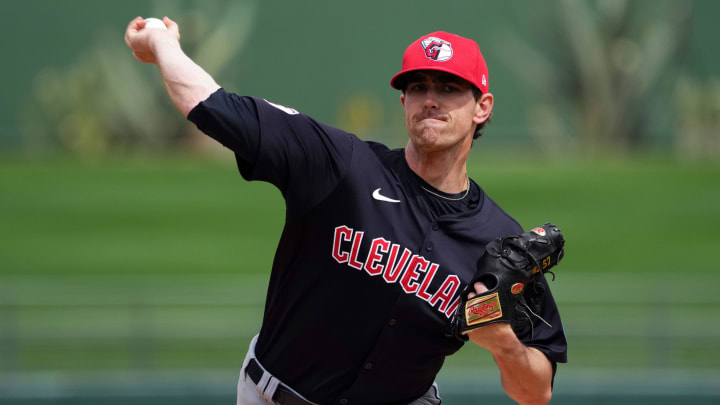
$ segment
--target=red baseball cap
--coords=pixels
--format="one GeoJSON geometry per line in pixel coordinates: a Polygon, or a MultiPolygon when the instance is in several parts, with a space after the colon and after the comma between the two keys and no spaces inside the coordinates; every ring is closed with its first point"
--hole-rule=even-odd
{"type": "Polygon", "coordinates": [[[487,66],[478,46],[475,41],[450,33],[439,31],[421,37],[410,45],[403,54],[402,70],[391,79],[390,83],[393,88],[404,91],[404,83],[401,77],[409,72],[420,70],[434,70],[446,72],[462,78],[473,84],[484,94],[488,92],[488,73],[487,66]]]}

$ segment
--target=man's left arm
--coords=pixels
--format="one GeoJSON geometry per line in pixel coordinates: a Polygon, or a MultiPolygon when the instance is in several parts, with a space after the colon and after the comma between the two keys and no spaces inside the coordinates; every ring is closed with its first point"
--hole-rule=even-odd
{"type": "MultiPolygon", "coordinates": [[[[509,323],[500,322],[481,327],[468,332],[467,336],[474,343],[489,350],[494,358],[500,372],[502,385],[506,394],[519,403],[525,405],[545,404],[550,401],[552,394],[552,381],[553,373],[551,361],[540,350],[524,345],[517,337],[509,323]]],[[[479,294],[488,290],[483,283],[479,282],[474,284],[475,290],[479,294]]],[[[470,293],[470,297],[476,294],[470,293]]]]}

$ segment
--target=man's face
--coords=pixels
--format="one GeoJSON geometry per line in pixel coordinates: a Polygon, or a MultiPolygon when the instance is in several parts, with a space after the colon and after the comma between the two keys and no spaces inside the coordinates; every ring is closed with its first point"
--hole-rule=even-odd
{"type": "MultiPolygon", "coordinates": [[[[471,84],[463,79],[447,73],[435,71],[417,71],[409,74],[405,92],[401,97],[401,101],[404,107],[406,126],[410,139],[414,147],[421,151],[432,152],[439,151],[467,143],[469,148],[476,124],[484,121],[483,112],[487,106],[482,106],[482,98],[476,101],[473,95],[471,84]]],[[[490,110],[493,104],[490,100],[490,110]]]]}

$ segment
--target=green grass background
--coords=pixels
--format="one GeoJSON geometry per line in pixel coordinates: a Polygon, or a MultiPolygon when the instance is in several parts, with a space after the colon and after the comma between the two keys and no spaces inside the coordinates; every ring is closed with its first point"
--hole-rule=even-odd
{"type": "MultiPolygon", "coordinates": [[[[280,192],[265,183],[244,183],[228,157],[219,161],[195,158],[151,157],[82,162],[66,160],[29,161],[8,159],[0,160],[0,218],[4,230],[1,251],[4,262],[0,275],[155,274],[197,274],[202,271],[217,274],[265,273],[282,227],[284,210],[280,192]]],[[[560,226],[568,240],[566,271],[640,273],[674,272],[711,273],[718,269],[710,253],[718,250],[720,215],[720,163],[687,163],[655,157],[582,161],[555,160],[525,156],[519,160],[490,153],[476,152],[471,161],[470,174],[497,201],[527,228],[550,220],[560,226]]]]}
{"type": "MultiPolygon", "coordinates": [[[[229,370],[232,377],[242,361],[250,338],[259,328],[271,262],[283,223],[284,207],[280,193],[268,184],[244,182],[237,172],[230,153],[218,158],[183,156],[152,156],[89,160],[48,157],[34,160],[5,156],[0,163],[0,375],[43,372],[58,374],[168,370],[229,370]]],[[[588,388],[602,376],[647,375],[660,385],[686,374],[716,376],[720,371],[720,316],[718,248],[720,219],[720,165],[716,162],[689,162],[658,155],[576,160],[501,153],[476,147],[471,157],[470,175],[527,229],[551,220],[567,235],[566,255],[551,286],[562,314],[570,346],[569,364],[560,366],[557,383],[560,391],[581,377],[588,388]]],[[[449,387],[476,371],[497,378],[492,360],[483,350],[469,345],[449,359],[440,377],[449,387]]]]}

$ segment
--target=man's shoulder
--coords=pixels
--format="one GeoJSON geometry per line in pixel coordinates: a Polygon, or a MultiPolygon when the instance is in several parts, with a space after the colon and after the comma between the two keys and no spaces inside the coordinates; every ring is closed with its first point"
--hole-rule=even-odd
{"type": "Polygon", "coordinates": [[[401,159],[403,156],[403,149],[392,149],[382,143],[375,141],[362,141],[367,147],[369,151],[378,156],[381,160],[388,161],[395,161],[401,159]]]}
{"type": "Polygon", "coordinates": [[[524,232],[522,226],[514,217],[509,214],[492,198],[483,190],[482,192],[484,201],[482,211],[486,217],[488,225],[489,225],[496,229],[499,236],[505,236],[511,234],[516,234],[524,232]]]}
{"type": "Polygon", "coordinates": [[[391,150],[389,147],[382,143],[375,141],[364,141],[364,142],[368,147],[371,150],[377,153],[385,153],[396,152],[400,150],[391,150]]]}
{"type": "Polygon", "coordinates": [[[357,154],[356,158],[358,159],[361,166],[365,163],[378,162],[383,166],[397,168],[398,164],[402,163],[404,154],[402,149],[392,149],[381,142],[361,140],[355,136],[355,149],[357,154]]]}

